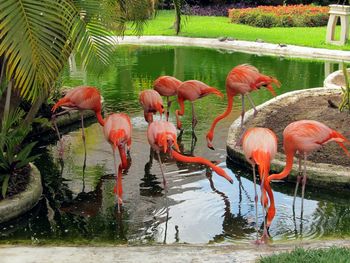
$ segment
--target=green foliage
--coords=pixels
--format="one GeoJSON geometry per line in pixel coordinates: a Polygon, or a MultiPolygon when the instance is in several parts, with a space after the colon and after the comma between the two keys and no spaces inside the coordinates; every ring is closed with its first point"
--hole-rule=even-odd
{"type": "MultiPolygon", "coordinates": [[[[350,50],[350,42],[342,46],[333,45],[325,43],[326,27],[316,27],[310,28],[306,27],[298,28],[294,27],[260,28],[239,24],[229,23],[227,17],[189,16],[189,18],[185,28],[181,31],[179,35],[187,37],[193,37],[216,38],[224,36],[233,38],[239,40],[256,41],[256,39],[261,39],[268,43],[287,44],[340,50],[350,50]]],[[[174,14],[174,10],[159,11],[155,19],[149,21],[145,27],[143,33],[145,35],[160,35],[171,36],[175,35],[173,28],[169,28],[169,24],[173,23],[174,14]]],[[[127,30],[125,34],[132,35],[131,31],[127,30]]],[[[337,26],[337,33],[340,29],[340,26],[337,26]]]]}
{"type": "Polygon", "coordinates": [[[349,77],[346,64],[343,61],[343,73],[345,81],[345,87],[341,87],[342,89],[342,100],[339,106],[339,110],[342,111],[347,108],[350,113],[350,88],[349,77]]]}
{"type": "Polygon", "coordinates": [[[110,29],[116,29],[121,36],[126,28],[126,22],[133,21],[131,26],[139,35],[142,31],[142,26],[154,11],[151,0],[77,0],[73,1],[69,0],[54,1],[50,0],[7,0],[0,2],[0,63],[4,62],[6,81],[14,80],[14,88],[19,90],[23,98],[33,101],[40,97],[47,97],[51,88],[54,84],[72,52],[81,54],[84,66],[98,63],[103,64],[109,63],[109,58],[115,48],[116,41],[110,29]]]}
{"type": "Polygon", "coordinates": [[[292,251],[293,252],[282,253],[275,255],[267,257],[263,257],[259,262],[264,263],[297,263],[301,262],[306,263],[324,263],[337,262],[335,263],[349,262],[350,256],[350,248],[345,248],[333,247],[328,249],[308,249],[306,250],[302,248],[298,248],[292,251]]]}
{"type": "Polygon", "coordinates": [[[7,190],[10,177],[13,176],[16,171],[26,166],[36,158],[38,157],[37,155],[33,156],[30,155],[35,142],[23,145],[23,141],[25,137],[26,137],[30,130],[30,126],[23,124],[22,119],[25,113],[21,110],[17,109],[16,111],[10,113],[7,118],[4,118],[1,125],[0,136],[0,183],[2,186],[2,196],[5,197],[7,190]]]}

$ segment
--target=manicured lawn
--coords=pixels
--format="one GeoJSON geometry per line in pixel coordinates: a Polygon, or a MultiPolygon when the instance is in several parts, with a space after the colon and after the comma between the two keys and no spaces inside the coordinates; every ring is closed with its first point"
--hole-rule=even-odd
{"type": "MultiPolygon", "coordinates": [[[[350,50],[350,42],[345,46],[340,46],[330,45],[325,43],[326,27],[300,28],[302,27],[288,28],[257,28],[249,26],[229,23],[229,17],[216,17],[194,16],[190,16],[186,18],[186,23],[180,36],[193,37],[205,37],[209,38],[226,37],[231,37],[240,40],[254,41],[260,39],[266,42],[280,44],[291,44],[295,45],[344,50],[350,50]]],[[[148,22],[144,29],[143,35],[161,35],[170,36],[175,35],[172,27],[174,19],[174,12],[170,10],[170,11],[159,11],[156,18],[148,22]]],[[[132,34],[132,32],[127,30],[126,35],[132,34]]]]}
{"type": "Polygon", "coordinates": [[[280,254],[268,257],[264,257],[258,262],[263,263],[317,263],[341,263],[350,262],[350,249],[346,248],[341,248],[334,247],[327,249],[315,249],[305,250],[300,248],[296,249],[289,253],[280,253],[280,254]]]}

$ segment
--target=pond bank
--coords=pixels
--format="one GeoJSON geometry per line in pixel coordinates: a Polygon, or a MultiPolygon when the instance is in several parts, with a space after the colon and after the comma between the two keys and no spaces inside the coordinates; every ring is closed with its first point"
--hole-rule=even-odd
{"type": "Polygon", "coordinates": [[[206,47],[220,49],[224,49],[261,55],[270,55],[303,58],[321,60],[337,61],[342,62],[340,61],[350,62],[350,51],[332,50],[318,48],[304,47],[296,46],[292,45],[274,44],[262,42],[255,42],[236,40],[232,40],[228,38],[224,40],[216,38],[195,38],[185,37],[163,36],[144,36],[140,37],[132,36],[124,36],[123,38],[115,37],[119,44],[155,45],[172,45],[189,46],[206,47]]]}
{"type": "Polygon", "coordinates": [[[5,222],[17,217],[22,214],[28,211],[35,206],[38,202],[40,198],[43,191],[40,172],[32,163],[31,165],[30,178],[26,190],[9,198],[3,199],[5,200],[0,201],[0,223],[5,222]]]}
{"type": "MultiPolygon", "coordinates": [[[[260,126],[275,113],[281,111],[285,110],[288,106],[296,104],[301,100],[305,100],[308,98],[325,96],[323,97],[328,98],[332,95],[340,95],[340,88],[313,88],[313,89],[294,91],[286,93],[270,100],[262,104],[257,107],[259,114],[253,119],[253,110],[248,111],[246,114],[245,123],[249,123],[248,127],[255,126],[260,126]]],[[[348,188],[350,185],[350,178],[349,167],[327,163],[318,163],[308,161],[307,166],[308,184],[320,187],[325,187],[327,188],[331,186],[348,188]]],[[[236,147],[236,140],[240,131],[240,118],[238,118],[231,126],[228,133],[227,146],[228,157],[235,162],[246,163],[247,168],[251,166],[246,161],[241,147],[236,147]]],[[[271,166],[272,171],[280,172],[285,167],[285,155],[281,153],[277,153],[275,159],[272,161],[271,166]]],[[[298,168],[297,161],[294,162],[293,169],[288,178],[294,182],[298,172],[298,168]]],[[[295,117],[298,113],[295,106],[295,117]]],[[[285,127],[279,127],[283,130],[285,127]]],[[[345,153],[343,158],[346,158],[345,153]]],[[[335,147],[339,147],[336,144],[335,147]]]]}
{"type": "Polygon", "coordinates": [[[98,262],[117,262],[150,263],[167,261],[168,263],[183,262],[220,262],[224,263],[241,262],[256,262],[260,257],[270,255],[277,252],[283,252],[290,251],[298,247],[302,247],[306,249],[327,248],[334,246],[350,248],[350,240],[326,240],[322,241],[309,241],[267,245],[242,244],[238,245],[221,245],[217,246],[205,245],[200,245],[196,246],[190,245],[174,245],[134,246],[121,246],[99,247],[81,246],[83,247],[40,247],[18,246],[0,246],[0,257],[2,263],[15,263],[19,262],[24,263],[45,263],[66,262],[74,263],[75,262],[93,263],[98,262]]]}

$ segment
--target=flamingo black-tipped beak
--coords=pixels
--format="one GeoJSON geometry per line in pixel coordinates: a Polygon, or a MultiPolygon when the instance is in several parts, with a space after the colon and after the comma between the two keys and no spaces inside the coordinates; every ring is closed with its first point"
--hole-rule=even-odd
{"type": "Polygon", "coordinates": [[[232,179],[228,181],[231,182],[229,183],[233,184],[233,179],[232,179]]]}

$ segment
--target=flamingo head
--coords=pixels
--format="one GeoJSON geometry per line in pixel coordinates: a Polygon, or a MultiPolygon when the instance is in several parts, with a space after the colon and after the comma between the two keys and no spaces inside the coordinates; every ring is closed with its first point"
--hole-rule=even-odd
{"type": "Polygon", "coordinates": [[[156,105],[156,111],[157,111],[160,113],[161,117],[164,112],[165,111],[164,108],[163,104],[159,103],[156,105]]]}
{"type": "Polygon", "coordinates": [[[165,153],[170,152],[170,151],[173,147],[178,151],[179,151],[179,147],[177,143],[176,136],[177,135],[170,132],[165,132],[160,134],[159,134],[157,139],[158,145],[163,151],[165,153]]]}
{"type": "Polygon", "coordinates": [[[221,167],[217,166],[216,165],[215,169],[213,169],[217,174],[223,177],[232,184],[233,184],[233,179],[228,175],[227,174],[221,167]]]}
{"type": "Polygon", "coordinates": [[[207,143],[207,147],[212,150],[215,150],[212,144],[213,136],[213,131],[209,131],[206,136],[207,143]]]}

